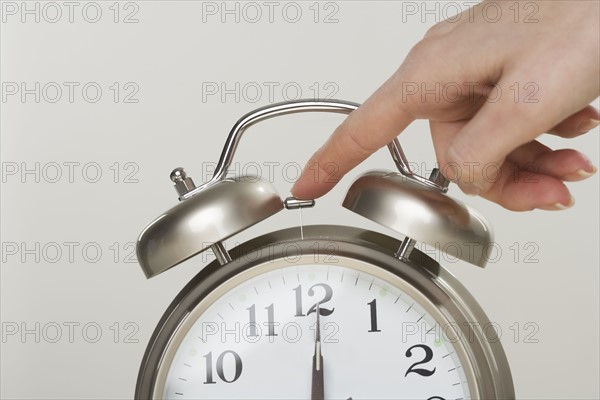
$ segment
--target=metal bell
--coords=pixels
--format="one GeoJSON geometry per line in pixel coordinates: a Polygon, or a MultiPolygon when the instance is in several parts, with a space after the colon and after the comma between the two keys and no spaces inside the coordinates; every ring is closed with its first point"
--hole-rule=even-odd
{"type": "MultiPolygon", "coordinates": [[[[151,222],[140,234],[137,244],[137,258],[147,278],[152,277],[211,247],[218,258],[227,258],[228,254],[224,250],[220,242],[282,210],[283,206],[281,199],[271,184],[257,177],[246,176],[233,179],[226,179],[207,186],[192,197],[178,204],[151,222]]],[[[191,186],[187,190],[196,188],[191,186]]]]}
{"type": "Polygon", "coordinates": [[[374,171],[360,176],[351,186],[342,204],[346,208],[358,214],[393,230],[414,240],[428,244],[440,249],[446,253],[480,267],[484,267],[489,257],[493,235],[491,227],[478,212],[435,189],[416,180],[396,172],[374,171]]]}

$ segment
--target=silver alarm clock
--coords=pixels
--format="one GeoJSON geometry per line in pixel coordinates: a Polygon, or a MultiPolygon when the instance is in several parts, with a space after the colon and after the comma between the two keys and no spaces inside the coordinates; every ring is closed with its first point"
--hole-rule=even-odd
{"type": "Polygon", "coordinates": [[[448,183],[436,169],[428,178],[413,174],[397,139],[388,146],[399,172],[375,171],[359,176],[350,188],[341,206],[397,232],[402,240],[356,227],[323,225],[269,232],[227,251],[221,241],[283,210],[315,206],[314,200],[281,199],[270,183],[254,176],[226,177],[237,146],[246,129],[265,119],[297,112],[331,112],[348,114],[359,106],[352,102],[328,100],[304,100],[270,105],[245,114],[231,129],[213,179],[197,187],[180,167],[171,174],[181,202],[148,225],[138,238],[137,257],[148,279],[211,247],[216,259],[202,270],[185,286],[163,315],[150,340],[140,368],[135,399],[415,399],[430,400],[515,398],[509,365],[498,337],[482,329],[491,323],[473,297],[445,268],[415,248],[415,243],[439,244],[446,252],[483,268],[492,239],[491,228],[480,214],[446,195],[448,183]]]}

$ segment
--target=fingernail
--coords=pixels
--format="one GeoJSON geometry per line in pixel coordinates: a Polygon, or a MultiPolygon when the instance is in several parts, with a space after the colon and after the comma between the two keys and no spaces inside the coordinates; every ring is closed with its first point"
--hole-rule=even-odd
{"type": "Polygon", "coordinates": [[[462,191],[466,194],[470,196],[478,196],[481,194],[481,190],[478,186],[471,184],[469,184],[459,183],[459,186],[462,191]]]}
{"type": "Polygon", "coordinates": [[[558,202],[548,206],[544,207],[540,207],[540,209],[545,210],[552,211],[556,211],[565,210],[571,208],[575,203],[575,199],[572,195],[567,205],[558,202]]]}
{"type": "Polygon", "coordinates": [[[590,119],[586,122],[581,124],[579,128],[579,131],[584,133],[589,131],[595,128],[599,125],[600,125],[600,120],[594,119],[590,119]]]}
{"type": "Polygon", "coordinates": [[[576,173],[580,178],[581,179],[585,179],[590,177],[596,173],[597,172],[597,168],[594,166],[593,165],[591,171],[586,171],[582,169],[578,169],[576,172],[576,173]]]}
{"type": "Polygon", "coordinates": [[[472,197],[478,196],[481,194],[481,190],[479,188],[472,186],[468,186],[470,187],[463,189],[464,193],[470,196],[474,196],[472,197]]]}
{"type": "Polygon", "coordinates": [[[567,181],[578,181],[586,179],[592,176],[593,175],[597,172],[597,168],[596,167],[592,165],[590,171],[587,171],[583,169],[579,169],[573,173],[569,174],[566,175],[562,177],[562,180],[567,181]]]}

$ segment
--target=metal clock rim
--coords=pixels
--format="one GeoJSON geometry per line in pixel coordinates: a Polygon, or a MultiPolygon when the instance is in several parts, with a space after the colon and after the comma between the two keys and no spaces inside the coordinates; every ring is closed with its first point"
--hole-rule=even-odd
{"type": "MultiPolygon", "coordinates": [[[[290,242],[299,245],[304,255],[314,255],[314,242],[335,242],[340,245],[335,255],[376,265],[400,278],[417,293],[426,291],[429,295],[426,299],[438,314],[451,321],[463,321],[468,323],[459,326],[462,332],[458,332],[461,337],[469,337],[469,347],[461,340],[459,344],[466,354],[461,357],[463,364],[465,355],[473,367],[474,379],[469,385],[472,398],[515,398],[513,383],[507,359],[500,343],[487,341],[482,332],[474,331],[468,322],[474,320],[484,325],[490,321],[474,298],[451,274],[429,257],[415,249],[409,260],[398,260],[394,254],[401,242],[383,234],[352,227],[332,225],[316,225],[304,227],[304,240],[300,240],[298,228],[290,228],[262,235],[231,250],[233,261],[223,266],[214,261],[199,272],[179,293],[163,315],[152,336],[141,364],[136,386],[135,399],[153,399],[156,392],[156,384],[165,356],[172,358],[176,349],[169,355],[165,351],[171,349],[172,339],[188,318],[193,309],[215,290],[233,279],[237,275],[274,259],[273,253],[249,261],[242,258],[250,252],[272,246],[277,250],[290,242]]],[[[419,301],[426,297],[421,294],[419,301]]]]}

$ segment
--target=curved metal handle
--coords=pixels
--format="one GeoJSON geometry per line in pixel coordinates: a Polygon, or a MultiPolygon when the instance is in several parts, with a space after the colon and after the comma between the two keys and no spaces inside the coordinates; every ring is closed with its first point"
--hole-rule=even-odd
{"type": "MultiPolygon", "coordinates": [[[[232,128],[226,141],[214,174],[211,180],[182,195],[179,200],[188,199],[206,187],[225,179],[229,168],[232,163],[235,152],[243,134],[248,128],[262,121],[278,116],[306,112],[325,112],[349,114],[361,105],[353,102],[338,100],[320,100],[301,100],[281,102],[262,107],[248,113],[239,119],[232,128]]],[[[397,138],[389,144],[388,148],[397,167],[402,174],[427,186],[445,192],[448,188],[436,178],[433,181],[415,174],[411,170],[397,138]]]]}
{"type": "Polygon", "coordinates": [[[360,106],[360,104],[351,102],[336,100],[300,100],[277,103],[259,108],[241,117],[232,128],[226,142],[214,174],[212,180],[220,180],[224,179],[232,162],[234,154],[244,132],[250,127],[262,121],[275,117],[290,114],[309,112],[329,112],[334,113],[349,114],[360,106]]]}

